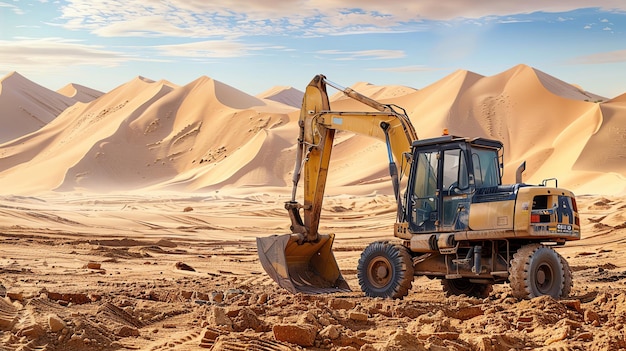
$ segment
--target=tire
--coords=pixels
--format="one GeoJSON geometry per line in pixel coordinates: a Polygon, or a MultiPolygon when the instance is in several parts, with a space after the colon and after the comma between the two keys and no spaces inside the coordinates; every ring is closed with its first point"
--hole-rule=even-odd
{"type": "Polygon", "coordinates": [[[357,265],[357,277],[362,290],[368,297],[401,298],[407,295],[412,286],[414,275],[413,263],[408,249],[401,245],[384,242],[374,242],[367,246],[362,253],[357,265]]]}
{"type": "Polygon", "coordinates": [[[443,279],[441,280],[443,290],[446,296],[459,295],[464,295],[472,297],[483,298],[488,297],[493,289],[492,284],[485,284],[473,283],[468,280],[470,279],[443,279]]]}
{"type": "Polygon", "coordinates": [[[530,244],[522,247],[514,254],[511,263],[509,275],[509,280],[513,296],[520,299],[528,299],[540,296],[548,295],[556,299],[560,298],[565,293],[569,293],[571,286],[567,290],[565,287],[567,278],[571,283],[571,270],[568,279],[567,277],[562,262],[562,257],[555,251],[552,248],[537,244],[530,244]]]}
{"type": "Polygon", "coordinates": [[[570,294],[572,290],[573,286],[573,274],[570,266],[566,259],[559,254],[557,253],[561,261],[562,267],[563,265],[564,277],[564,284],[560,297],[563,298],[567,298],[570,294]]]}

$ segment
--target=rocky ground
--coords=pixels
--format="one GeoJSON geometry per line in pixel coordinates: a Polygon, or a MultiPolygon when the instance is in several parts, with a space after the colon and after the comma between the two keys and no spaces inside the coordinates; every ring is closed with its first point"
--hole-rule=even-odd
{"type": "MultiPolygon", "coordinates": [[[[570,298],[558,301],[546,296],[522,301],[512,298],[508,284],[498,285],[487,299],[479,299],[463,296],[445,297],[438,281],[417,276],[408,296],[401,300],[367,298],[359,291],[355,268],[360,252],[370,241],[385,238],[371,219],[363,220],[363,212],[389,211],[373,210],[372,200],[329,201],[327,219],[343,215],[344,221],[335,228],[325,223],[338,234],[335,249],[340,267],[353,292],[325,295],[292,295],[275,285],[264,273],[257,258],[254,242],[255,228],[239,222],[229,227],[219,224],[210,228],[232,233],[224,238],[201,239],[212,219],[200,217],[199,210],[214,210],[215,205],[185,200],[170,202],[169,207],[178,209],[170,227],[149,216],[164,209],[147,201],[121,207],[125,210],[133,206],[144,212],[146,230],[139,232],[114,221],[118,214],[89,212],[78,215],[73,211],[51,213],[46,207],[53,201],[45,198],[44,205],[30,200],[4,199],[1,204],[0,261],[0,351],[33,350],[231,350],[457,350],[505,351],[514,350],[626,350],[626,259],[621,256],[626,235],[625,198],[583,197],[579,202],[586,238],[558,250],[568,260],[574,272],[574,288],[570,298]],[[20,219],[34,214],[40,219],[30,226],[20,219]],[[237,230],[244,230],[252,236],[236,236],[237,230]],[[195,213],[193,220],[204,225],[191,225],[190,213],[195,213]],[[106,235],[116,229],[125,236],[106,235]],[[109,225],[98,229],[100,219],[109,225]],[[355,235],[355,228],[366,234],[355,235]]],[[[266,210],[269,217],[285,219],[277,203],[258,199],[244,201],[237,209],[246,208],[251,218],[266,210]]],[[[387,199],[375,199],[381,209],[391,202],[387,199]]]]}

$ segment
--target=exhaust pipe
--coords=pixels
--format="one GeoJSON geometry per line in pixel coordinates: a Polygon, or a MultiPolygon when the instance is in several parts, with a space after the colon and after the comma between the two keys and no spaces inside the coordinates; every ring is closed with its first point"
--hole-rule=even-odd
{"type": "Polygon", "coordinates": [[[526,167],[526,161],[523,161],[518,167],[516,171],[516,183],[518,184],[522,183],[522,173],[525,171],[526,167]]]}

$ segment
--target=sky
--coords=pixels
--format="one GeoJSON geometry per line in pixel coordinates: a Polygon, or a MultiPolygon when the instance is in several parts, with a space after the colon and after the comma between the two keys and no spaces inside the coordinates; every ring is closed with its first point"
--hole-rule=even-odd
{"type": "Polygon", "coordinates": [[[208,76],[254,96],[276,86],[290,86],[302,91],[315,74],[324,74],[330,80],[344,86],[367,82],[378,85],[401,85],[421,89],[460,69],[486,76],[498,74],[519,64],[525,64],[596,94],[609,98],[626,93],[626,1],[620,0],[400,0],[122,0],[0,0],[0,78],[13,71],[52,90],[57,90],[69,83],[75,83],[106,92],[139,76],[155,80],[164,79],[178,85],[185,85],[202,76],[208,76]]]}

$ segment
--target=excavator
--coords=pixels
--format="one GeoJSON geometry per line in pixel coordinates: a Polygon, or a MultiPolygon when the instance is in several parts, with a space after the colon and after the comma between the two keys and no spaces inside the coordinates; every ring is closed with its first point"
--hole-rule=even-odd
{"type": "Polygon", "coordinates": [[[389,163],[389,173],[397,206],[394,239],[370,243],[363,251],[357,264],[357,278],[362,291],[369,297],[402,298],[408,294],[417,275],[440,280],[445,295],[489,296],[494,284],[509,283],[513,296],[522,300],[545,295],[555,298],[567,298],[573,286],[572,271],[567,261],[554,248],[580,238],[580,223],[575,196],[571,191],[559,187],[556,178],[545,179],[539,186],[522,183],[525,162],[516,170],[516,184],[502,185],[503,145],[500,141],[479,137],[464,137],[449,135],[420,140],[405,110],[397,105],[380,103],[349,88],[342,87],[326,79],[325,75],[316,75],[306,87],[299,117],[299,130],[291,200],[284,204],[291,222],[291,233],[257,238],[257,249],[260,262],[267,273],[278,285],[292,293],[317,294],[352,291],[340,271],[332,250],[335,235],[318,233],[335,131],[346,131],[376,138],[386,144],[389,163]],[[326,87],[332,87],[369,107],[366,112],[332,111],[326,87]],[[303,203],[296,201],[298,185],[303,172],[303,203]]]}

